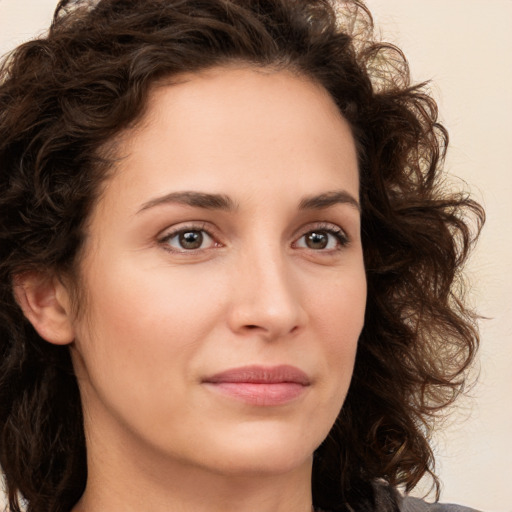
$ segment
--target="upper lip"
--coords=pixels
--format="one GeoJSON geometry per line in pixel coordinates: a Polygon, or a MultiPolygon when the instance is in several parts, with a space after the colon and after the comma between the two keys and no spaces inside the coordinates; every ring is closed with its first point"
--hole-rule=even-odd
{"type": "Polygon", "coordinates": [[[298,368],[290,365],[269,366],[253,365],[229,369],[203,379],[203,382],[210,383],[242,383],[265,384],[294,383],[306,386],[310,384],[310,380],[306,373],[298,368]]]}

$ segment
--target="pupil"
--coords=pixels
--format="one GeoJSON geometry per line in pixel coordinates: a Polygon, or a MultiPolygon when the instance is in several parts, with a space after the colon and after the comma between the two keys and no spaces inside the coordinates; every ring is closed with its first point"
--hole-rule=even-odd
{"type": "Polygon", "coordinates": [[[316,249],[322,249],[326,247],[328,243],[328,238],[326,234],[321,232],[313,232],[307,235],[306,244],[309,248],[316,249]]]}
{"type": "Polygon", "coordinates": [[[181,246],[186,249],[195,249],[199,248],[202,244],[203,240],[203,236],[201,232],[197,231],[190,231],[192,232],[187,232],[180,234],[179,241],[181,246]]]}

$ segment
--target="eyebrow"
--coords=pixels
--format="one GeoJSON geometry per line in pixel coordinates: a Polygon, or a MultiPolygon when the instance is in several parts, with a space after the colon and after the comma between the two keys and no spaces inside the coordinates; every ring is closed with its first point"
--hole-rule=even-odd
{"type": "Polygon", "coordinates": [[[222,194],[215,194],[192,191],[185,191],[183,192],[173,192],[151,200],[143,204],[138,213],[159,205],[176,203],[193,207],[216,210],[232,211],[237,209],[237,205],[235,203],[229,196],[222,194]]]}
{"type": "Polygon", "coordinates": [[[320,210],[328,208],[338,204],[347,204],[355,208],[359,212],[361,212],[361,206],[356,198],[346,191],[342,190],[338,190],[336,191],[331,191],[317,195],[309,196],[302,199],[299,204],[299,210],[306,210],[310,209],[315,210],[320,210]]]}
{"type": "MultiPolygon", "coordinates": [[[[173,192],[153,199],[143,204],[138,213],[159,205],[176,203],[188,206],[212,210],[233,211],[237,209],[238,205],[228,196],[224,194],[216,194],[193,191],[186,191],[182,192],[173,192]]],[[[359,202],[350,194],[343,190],[326,192],[321,194],[304,197],[299,203],[299,210],[320,210],[329,208],[338,204],[347,204],[353,207],[360,212],[361,210],[359,202]]]]}

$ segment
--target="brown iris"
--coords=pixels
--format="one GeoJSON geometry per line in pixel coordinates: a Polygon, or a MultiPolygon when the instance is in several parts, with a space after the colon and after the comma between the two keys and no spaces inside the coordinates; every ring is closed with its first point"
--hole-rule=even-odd
{"type": "Polygon", "coordinates": [[[188,232],[183,232],[179,234],[179,243],[182,248],[191,250],[200,248],[203,242],[203,235],[201,231],[186,231],[188,232]]]}
{"type": "Polygon", "coordinates": [[[324,249],[328,244],[328,233],[320,231],[315,231],[307,234],[305,237],[306,246],[311,249],[324,249]]]}

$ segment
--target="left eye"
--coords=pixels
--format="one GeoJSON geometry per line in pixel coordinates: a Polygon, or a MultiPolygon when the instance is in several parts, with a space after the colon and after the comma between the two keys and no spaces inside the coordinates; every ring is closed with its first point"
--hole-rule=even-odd
{"type": "Polygon", "coordinates": [[[341,233],[334,232],[329,230],[321,229],[309,231],[296,241],[295,247],[304,248],[315,250],[330,250],[335,249],[346,243],[346,240],[341,233]]]}
{"type": "Polygon", "coordinates": [[[208,248],[213,246],[215,243],[211,236],[206,231],[197,229],[185,229],[166,236],[162,241],[171,247],[172,249],[180,251],[189,251],[208,248]]]}

